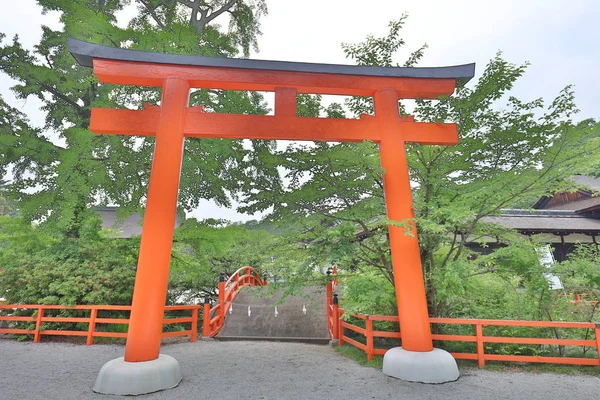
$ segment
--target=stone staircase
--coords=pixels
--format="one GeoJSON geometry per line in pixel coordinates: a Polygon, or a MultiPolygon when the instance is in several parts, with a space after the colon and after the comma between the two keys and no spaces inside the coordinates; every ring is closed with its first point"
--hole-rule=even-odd
{"type": "Polygon", "coordinates": [[[233,303],[231,315],[228,308],[224,325],[215,339],[220,340],[252,340],[285,341],[325,344],[330,340],[327,324],[326,297],[324,288],[316,287],[305,287],[303,296],[290,296],[284,299],[282,303],[277,304],[282,294],[278,293],[271,297],[260,297],[268,289],[264,287],[247,287],[240,292],[233,303]],[[277,316],[275,312],[275,305],[277,305],[277,316]],[[250,317],[248,313],[248,307],[250,307],[250,317]]]}

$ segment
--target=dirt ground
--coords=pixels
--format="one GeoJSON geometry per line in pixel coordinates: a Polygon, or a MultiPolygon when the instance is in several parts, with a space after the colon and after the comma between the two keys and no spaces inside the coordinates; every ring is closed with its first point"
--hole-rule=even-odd
{"type": "MultiPolygon", "coordinates": [[[[195,343],[179,343],[164,345],[161,352],[173,356],[179,361],[183,378],[178,388],[137,397],[143,399],[342,399],[523,399],[596,399],[600,390],[600,378],[591,376],[573,376],[516,372],[498,372],[482,370],[464,370],[459,381],[440,385],[429,385],[405,382],[385,375],[379,370],[362,366],[342,356],[329,346],[292,343],[199,341],[195,343]]],[[[30,342],[20,343],[8,338],[0,338],[0,400],[38,399],[49,400],[68,399],[78,400],[93,399],[112,399],[120,396],[107,396],[94,393],[92,389],[97,373],[105,362],[124,355],[123,345],[102,345],[86,346],[58,342],[34,344],[30,342]]]]}

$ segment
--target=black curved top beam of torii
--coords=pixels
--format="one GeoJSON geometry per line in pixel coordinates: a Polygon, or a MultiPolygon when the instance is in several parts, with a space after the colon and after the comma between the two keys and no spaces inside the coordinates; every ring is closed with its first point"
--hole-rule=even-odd
{"type": "Polygon", "coordinates": [[[277,71],[364,76],[403,78],[416,78],[455,79],[463,83],[468,82],[474,75],[475,63],[454,66],[440,67],[386,67],[294,62],[227,58],[221,57],[194,56],[123,49],[105,46],[69,38],[68,46],[71,53],[82,66],[92,67],[94,58],[110,60],[188,66],[277,71]]]}

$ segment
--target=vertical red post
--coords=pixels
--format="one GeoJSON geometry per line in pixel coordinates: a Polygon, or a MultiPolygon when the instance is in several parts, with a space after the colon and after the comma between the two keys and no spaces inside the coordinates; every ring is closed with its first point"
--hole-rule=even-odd
{"type": "Polygon", "coordinates": [[[340,319],[339,321],[340,316],[339,309],[338,298],[337,294],[334,294],[332,298],[332,305],[333,311],[332,309],[333,328],[332,326],[333,339],[339,339],[339,331],[340,319]]]}
{"type": "Polygon", "coordinates": [[[171,254],[184,141],[183,131],[188,105],[189,85],[186,80],[171,77],[164,80],[161,104],[161,115],[157,129],[156,140],[140,247],[140,251],[133,296],[131,317],[125,352],[125,362],[140,362],[154,360],[159,356],[171,254]]]}
{"type": "Polygon", "coordinates": [[[479,322],[475,325],[476,331],[476,341],[477,351],[478,367],[482,369],[485,365],[484,351],[483,334],[482,326],[479,322]]]}
{"type": "Polygon", "coordinates": [[[295,117],[297,113],[297,92],[295,88],[275,88],[275,116],[284,116],[295,117]]]}
{"type": "Polygon", "coordinates": [[[93,344],[94,340],[94,333],[96,325],[97,312],[97,308],[93,307],[91,310],[89,324],[87,337],[86,341],[86,345],[89,346],[93,344]]]}
{"type": "Polygon", "coordinates": [[[381,134],[380,149],[381,163],[384,170],[383,181],[388,218],[395,223],[389,225],[389,232],[398,312],[402,334],[402,348],[409,351],[423,352],[432,351],[433,349],[420,255],[420,251],[415,223],[409,174],[404,142],[401,136],[396,135],[397,122],[400,118],[397,92],[392,89],[377,90],[374,96],[375,112],[381,134]],[[398,222],[405,226],[397,226],[398,222]]]}
{"type": "Polygon", "coordinates": [[[218,299],[219,311],[219,327],[221,327],[224,323],[225,315],[226,311],[225,306],[226,308],[225,301],[225,274],[221,271],[220,275],[218,299]]]}
{"type": "Polygon", "coordinates": [[[207,298],[206,297],[203,307],[203,327],[202,336],[205,337],[209,337],[210,335],[210,320],[211,318],[210,313],[211,305],[207,298]]]}
{"type": "Polygon", "coordinates": [[[598,357],[598,365],[600,365],[600,324],[598,323],[596,323],[595,332],[595,336],[597,349],[598,357]]]}
{"type": "Polygon", "coordinates": [[[42,320],[44,316],[44,310],[41,306],[40,308],[39,306],[36,320],[36,324],[34,336],[34,343],[39,343],[41,338],[40,327],[41,329],[42,320]]]}
{"type": "Polygon", "coordinates": [[[192,310],[192,317],[191,336],[191,342],[196,342],[197,340],[198,321],[199,305],[198,307],[194,307],[192,310]]]}
{"type": "Polygon", "coordinates": [[[371,317],[368,315],[366,315],[366,352],[368,361],[372,361],[374,357],[374,347],[373,326],[373,320],[369,318],[371,317]]]}
{"type": "Polygon", "coordinates": [[[338,322],[338,344],[339,346],[343,346],[344,342],[344,328],[341,319],[344,312],[343,310],[338,309],[338,314],[336,319],[338,322]]]}

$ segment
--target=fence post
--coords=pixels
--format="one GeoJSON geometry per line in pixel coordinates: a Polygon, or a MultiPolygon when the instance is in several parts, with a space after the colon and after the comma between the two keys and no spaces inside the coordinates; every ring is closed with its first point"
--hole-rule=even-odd
{"type": "Polygon", "coordinates": [[[202,336],[205,337],[209,337],[210,335],[210,320],[211,318],[210,313],[211,305],[210,300],[208,296],[207,295],[204,299],[203,318],[203,327],[202,336]]]}
{"type": "Polygon", "coordinates": [[[219,326],[222,326],[224,323],[226,309],[225,311],[225,273],[221,271],[219,281],[219,292],[218,296],[219,308],[219,326]]]}
{"type": "Polygon", "coordinates": [[[97,308],[93,307],[91,309],[90,318],[87,337],[86,341],[86,345],[89,346],[93,344],[94,340],[94,334],[96,323],[97,312],[97,308]]]}
{"type": "Polygon", "coordinates": [[[344,342],[344,331],[343,322],[342,324],[341,318],[344,312],[342,309],[338,309],[338,314],[335,319],[338,321],[338,344],[339,346],[343,346],[344,342]]]}
{"type": "Polygon", "coordinates": [[[600,365],[600,323],[596,323],[595,326],[595,336],[597,349],[598,355],[598,365],[600,365]]]}
{"type": "Polygon", "coordinates": [[[372,361],[374,357],[374,349],[373,326],[373,320],[371,320],[369,315],[365,315],[366,321],[366,349],[367,357],[368,361],[372,361]]]}
{"type": "Polygon", "coordinates": [[[40,329],[42,323],[42,319],[44,316],[44,311],[43,307],[39,307],[37,316],[36,321],[36,326],[34,336],[34,343],[39,343],[41,338],[40,329]]]}
{"type": "Polygon", "coordinates": [[[245,284],[251,286],[255,286],[251,284],[251,270],[249,266],[246,271],[246,277],[245,284]]]}
{"type": "Polygon", "coordinates": [[[326,286],[326,299],[327,305],[330,305],[332,302],[332,283],[330,280],[326,286]]]}
{"type": "Polygon", "coordinates": [[[192,308],[192,318],[191,335],[190,340],[191,338],[191,342],[196,342],[197,338],[198,328],[198,315],[200,306],[192,308]]]}
{"type": "Polygon", "coordinates": [[[340,325],[339,316],[339,306],[338,302],[339,302],[337,294],[334,294],[332,300],[332,309],[333,307],[332,314],[333,325],[332,327],[333,339],[339,339],[339,323],[340,325]]]}
{"type": "Polygon", "coordinates": [[[485,365],[484,352],[483,333],[482,326],[480,323],[476,323],[475,327],[476,329],[476,339],[477,351],[478,367],[482,369],[485,365]]]}

